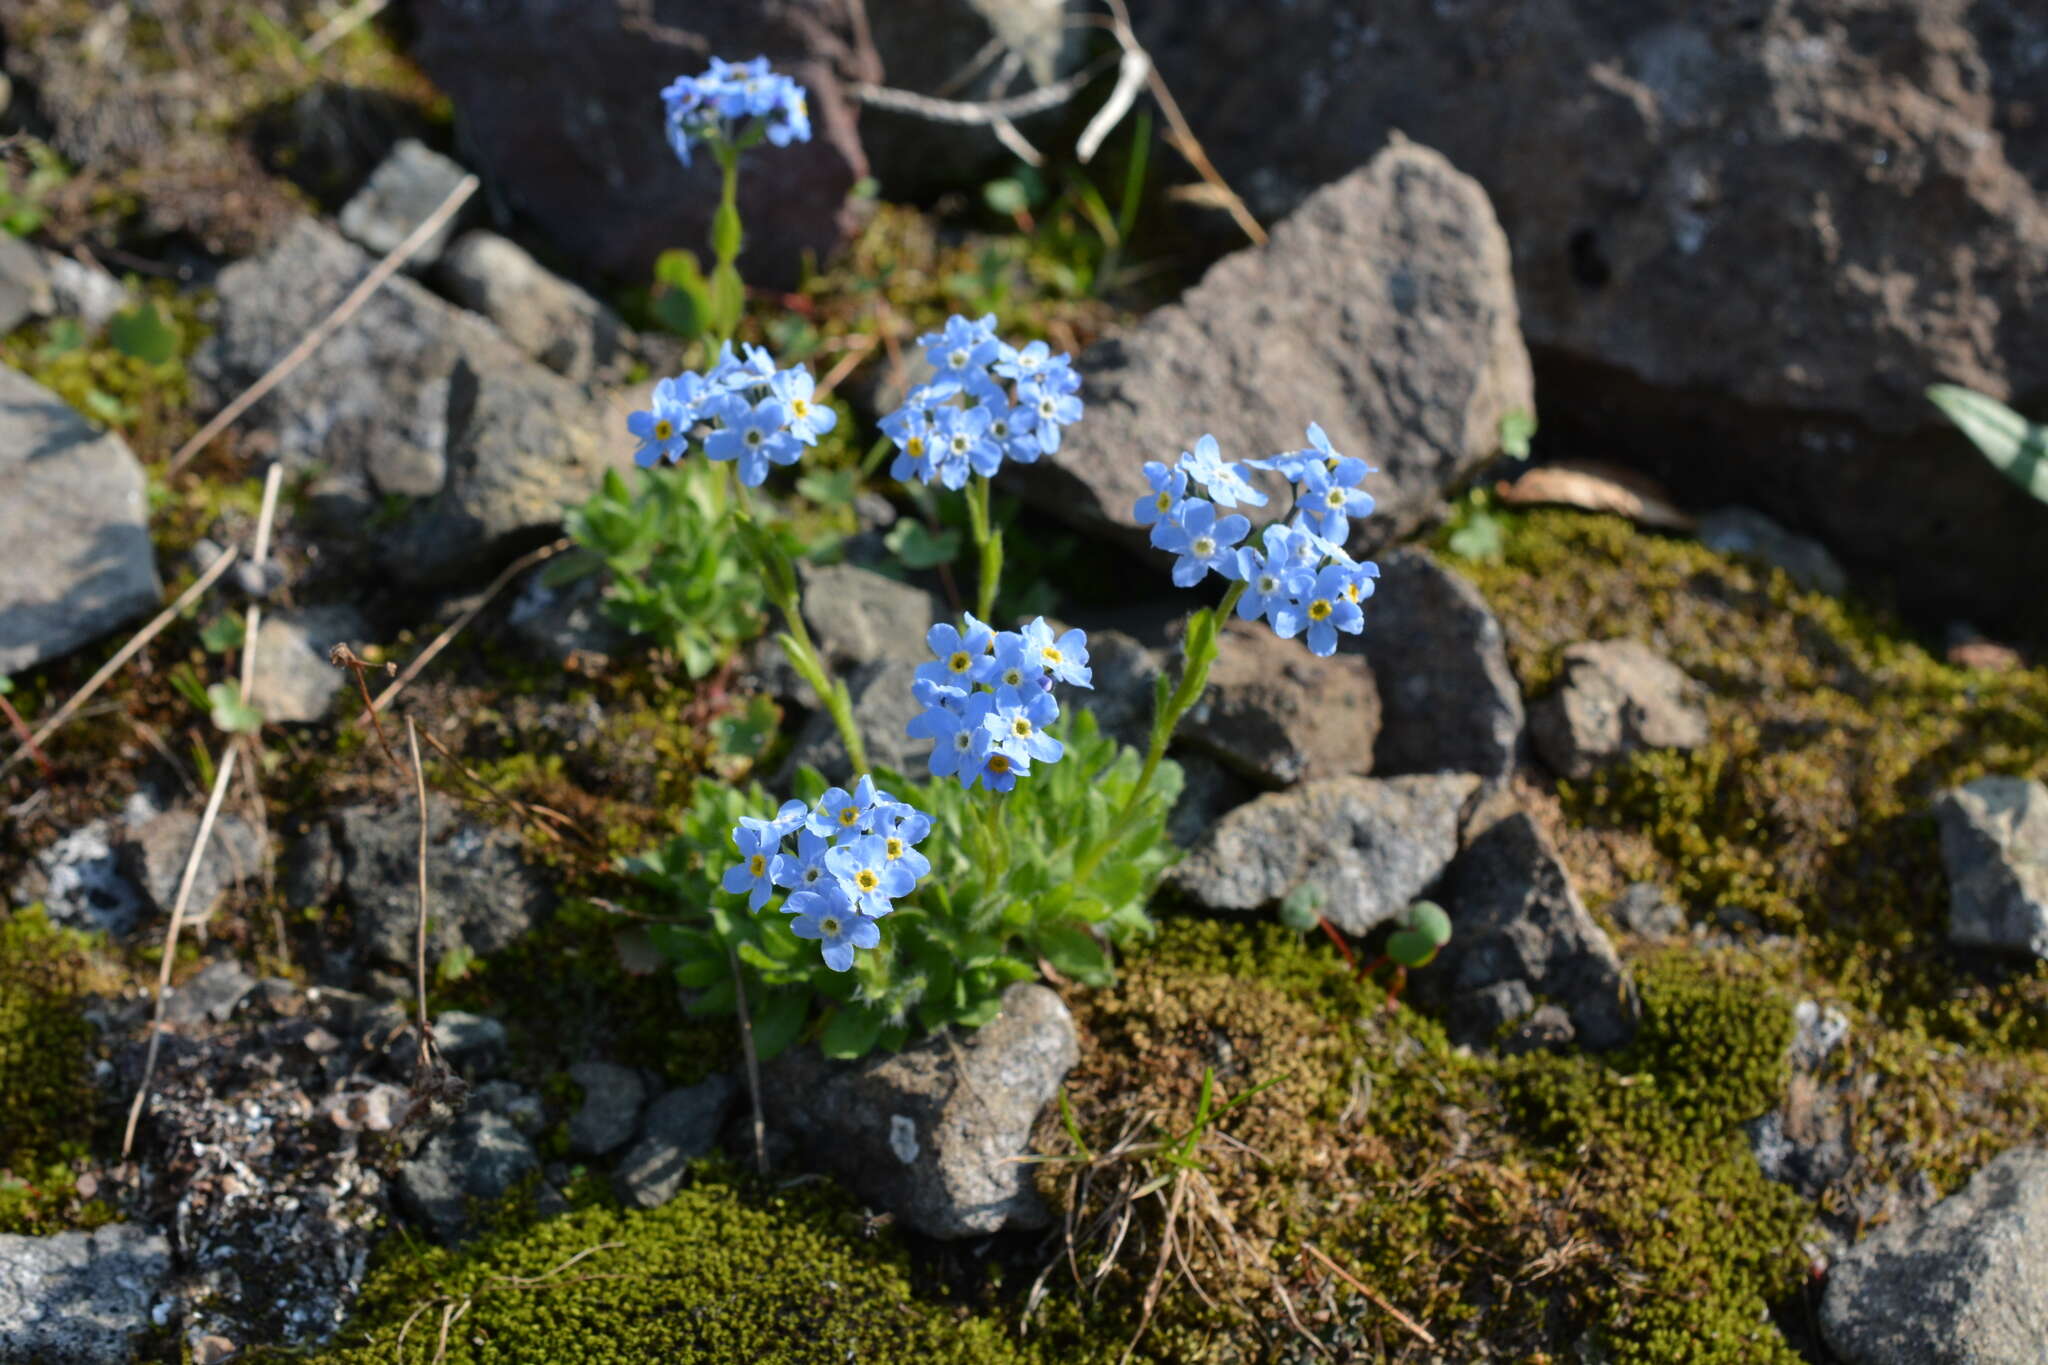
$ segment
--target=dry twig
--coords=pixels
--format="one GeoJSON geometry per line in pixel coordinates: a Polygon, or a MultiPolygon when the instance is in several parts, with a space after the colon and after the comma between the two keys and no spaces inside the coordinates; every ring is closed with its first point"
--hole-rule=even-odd
{"type": "Polygon", "coordinates": [[[307,359],[364,305],[370,297],[455,214],[480,185],[475,175],[466,175],[410,234],[382,258],[353,290],[276,364],[204,426],[172,456],[165,469],[166,476],[177,473],[195,455],[307,359]]]}
{"type": "Polygon", "coordinates": [[[418,1065],[423,1071],[430,1065],[429,1044],[431,1032],[427,1011],[426,956],[428,913],[427,857],[429,833],[429,816],[423,767],[420,756],[416,722],[408,715],[406,724],[419,816],[417,867],[418,906],[415,950],[418,1065]]]}
{"type": "Polygon", "coordinates": [[[419,673],[435,657],[519,574],[569,548],[571,541],[565,537],[532,551],[509,564],[486,588],[482,594],[423,650],[411,660],[392,682],[370,704],[371,716],[384,709],[419,673]]]}
{"type": "Polygon", "coordinates": [[[1400,1325],[1425,1344],[1433,1348],[1439,1343],[1427,1330],[1335,1262],[1312,1243],[1304,1241],[1302,1247],[1304,1251],[1394,1319],[1400,1325]]]}

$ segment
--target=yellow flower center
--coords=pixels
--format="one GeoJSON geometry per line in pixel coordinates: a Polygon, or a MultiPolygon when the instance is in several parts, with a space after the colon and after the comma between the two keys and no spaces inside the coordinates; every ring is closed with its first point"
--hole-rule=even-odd
{"type": "Polygon", "coordinates": [[[892,861],[901,857],[905,851],[903,841],[899,838],[892,836],[885,840],[885,856],[892,861]]]}
{"type": "Polygon", "coordinates": [[[919,458],[924,455],[925,447],[924,439],[920,436],[911,436],[906,443],[906,453],[913,458],[919,458]]]}
{"type": "Polygon", "coordinates": [[[1324,620],[1332,614],[1333,608],[1331,603],[1325,599],[1316,599],[1309,604],[1308,613],[1311,620],[1318,621],[1324,620]]]}
{"type": "Polygon", "coordinates": [[[988,767],[991,772],[998,775],[1005,774],[1010,770],[1010,760],[1004,755],[998,754],[990,757],[988,761],[988,767]]]}
{"type": "Polygon", "coordinates": [[[1049,663],[1058,663],[1063,661],[1063,654],[1057,647],[1049,645],[1042,650],[1042,658],[1049,663]]]}
{"type": "Polygon", "coordinates": [[[1013,735],[1021,738],[1029,735],[1032,730],[1032,724],[1027,718],[1019,717],[1012,721],[1013,735]]]}
{"type": "Polygon", "coordinates": [[[870,869],[861,869],[857,874],[855,879],[857,887],[863,892],[872,892],[879,885],[879,879],[876,873],[870,869]]]}
{"type": "Polygon", "coordinates": [[[1155,499],[1155,506],[1162,513],[1169,511],[1172,504],[1172,499],[1169,492],[1161,491],[1155,499]]]}
{"type": "Polygon", "coordinates": [[[674,434],[674,425],[669,419],[658,419],[654,426],[654,433],[657,440],[664,441],[671,439],[674,434]]]}
{"type": "Polygon", "coordinates": [[[793,414],[798,418],[802,418],[808,415],[811,405],[808,400],[801,398],[792,399],[790,406],[793,414]]]}
{"type": "Polygon", "coordinates": [[[1345,598],[1354,603],[1359,602],[1359,586],[1354,582],[1346,585],[1343,591],[1345,598]]]}
{"type": "Polygon", "coordinates": [[[957,651],[949,657],[948,664],[950,671],[956,674],[966,673],[972,667],[973,659],[966,651],[957,651]]]}
{"type": "Polygon", "coordinates": [[[838,813],[838,819],[840,824],[845,827],[852,827],[859,821],[859,811],[850,804],[838,813]]]}
{"type": "Polygon", "coordinates": [[[765,856],[758,854],[751,856],[748,862],[749,873],[757,878],[764,872],[766,865],[765,856]]]}

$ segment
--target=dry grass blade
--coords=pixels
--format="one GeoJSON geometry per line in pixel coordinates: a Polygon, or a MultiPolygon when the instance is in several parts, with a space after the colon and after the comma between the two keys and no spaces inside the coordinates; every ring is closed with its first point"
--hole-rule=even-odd
{"type": "Polygon", "coordinates": [[[430,1065],[429,1053],[431,1032],[427,1008],[426,953],[429,906],[427,867],[429,832],[429,814],[423,767],[420,756],[416,722],[408,715],[407,730],[418,811],[417,880],[418,909],[416,923],[415,963],[416,975],[416,1028],[419,1068],[423,1073],[430,1065]]]}
{"type": "Polygon", "coordinates": [[[436,209],[382,259],[346,297],[269,370],[189,439],[171,458],[164,474],[174,475],[202,449],[314,353],[329,337],[351,318],[380,287],[447,222],[478,188],[479,180],[468,174],[453,188],[436,209]]]}
{"type": "Polygon", "coordinates": [[[36,746],[46,743],[55,732],[76,715],[80,707],[124,665],[215,583],[240,555],[230,547],[217,557],[197,579],[95,672],[50,718],[37,728],[27,744],[0,763],[0,777],[4,775],[36,746]]]}
{"type": "Polygon", "coordinates": [[[1302,1245],[1303,1251],[1364,1296],[1422,1342],[1433,1348],[1439,1343],[1426,1329],[1338,1264],[1313,1244],[1305,1241],[1302,1245]]]}
{"type": "Polygon", "coordinates": [[[521,556],[506,567],[486,588],[481,596],[406,665],[405,669],[371,702],[369,708],[372,716],[386,708],[409,683],[518,575],[569,548],[571,543],[566,536],[521,556]]]}
{"type": "Polygon", "coordinates": [[[304,45],[305,56],[315,57],[387,8],[391,0],[358,0],[358,2],[326,24],[307,39],[304,45]]]}

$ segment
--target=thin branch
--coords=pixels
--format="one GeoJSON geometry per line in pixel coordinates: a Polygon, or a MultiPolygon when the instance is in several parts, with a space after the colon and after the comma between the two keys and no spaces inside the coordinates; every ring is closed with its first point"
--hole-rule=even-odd
{"type": "Polygon", "coordinates": [[[188,461],[314,353],[329,337],[351,318],[376,291],[449,220],[477,189],[480,181],[473,175],[465,175],[440,203],[404,240],[386,254],[332,312],[322,319],[276,364],[197,432],[169,459],[165,475],[176,474],[188,461]]]}
{"type": "MultiPolygon", "coordinates": [[[[76,713],[81,706],[128,661],[217,581],[238,557],[238,550],[230,548],[220,554],[198,579],[155,617],[110,659],[30,737],[33,744],[43,744],[76,713]]],[[[4,775],[30,751],[25,745],[0,763],[0,777],[4,775]]]]}
{"type": "Polygon", "coordinates": [[[1350,1286],[1362,1294],[1425,1344],[1433,1348],[1439,1344],[1427,1330],[1335,1262],[1312,1243],[1304,1241],[1301,1248],[1350,1286]]]}
{"type": "Polygon", "coordinates": [[[1109,97],[1092,118],[1076,143],[1076,156],[1083,165],[1090,161],[1108,134],[1131,109],[1152,71],[1152,60],[1144,48],[1133,45],[1125,48],[1120,59],[1118,79],[1109,97]]]}
{"type": "Polygon", "coordinates": [[[148,1048],[142,1077],[128,1114],[121,1148],[123,1161],[128,1158],[152,1079],[165,1027],[164,1014],[180,928],[201,861],[234,767],[239,750],[231,745],[224,747],[223,756],[175,896],[161,960],[148,1048]]]}
{"type": "Polygon", "coordinates": [[[935,122],[967,126],[987,126],[998,120],[1012,120],[1052,110],[1068,102],[1116,59],[1106,55],[1064,79],[1017,96],[989,101],[956,101],[860,82],[852,83],[847,89],[854,101],[870,107],[916,116],[935,122]]]}
{"type": "Polygon", "coordinates": [[[316,57],[327,48],[374,17],[389,5],[390,0],[360,0],[310,36],[303,45],[307,57],[316,57]]]}
{"type": "Polygon", "coordinates": [[[409,714],[406,719],[408,740],[419,813],[419,831],[417,861],[418,908],[415,949],[417,1034],[420,1067],[423,1071],[429,1064],[428,1041],[430,1030],[427,1012],[426,959],[428,915],[428,891],[427,864],[429,821],[426,789],[415,720],[409,714]]]}
{"type": "Polygon", "coordinates": [[[465,628],[500,591],[521,573],[570,547],[572,541],[564,537],[522,556],[509,565],[490,583],[481,596],[423,650],[413,658],[391,683],[369,704],[372,716],[386,708],[404,687],[465,628]]]}

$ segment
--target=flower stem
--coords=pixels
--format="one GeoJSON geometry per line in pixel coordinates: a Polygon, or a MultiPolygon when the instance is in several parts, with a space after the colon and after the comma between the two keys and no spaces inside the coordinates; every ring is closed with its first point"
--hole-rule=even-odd
{"type": "Polygon", "coordinates": [[[977,595],[977,615],[985,621],[991,618],[1002,569],[1003,551],[1001,531],[992,526],[990,511],[990,495],[991,481],[987,476],[976,476],[965,493],[972,531],[979,556],[977,595]]]}

